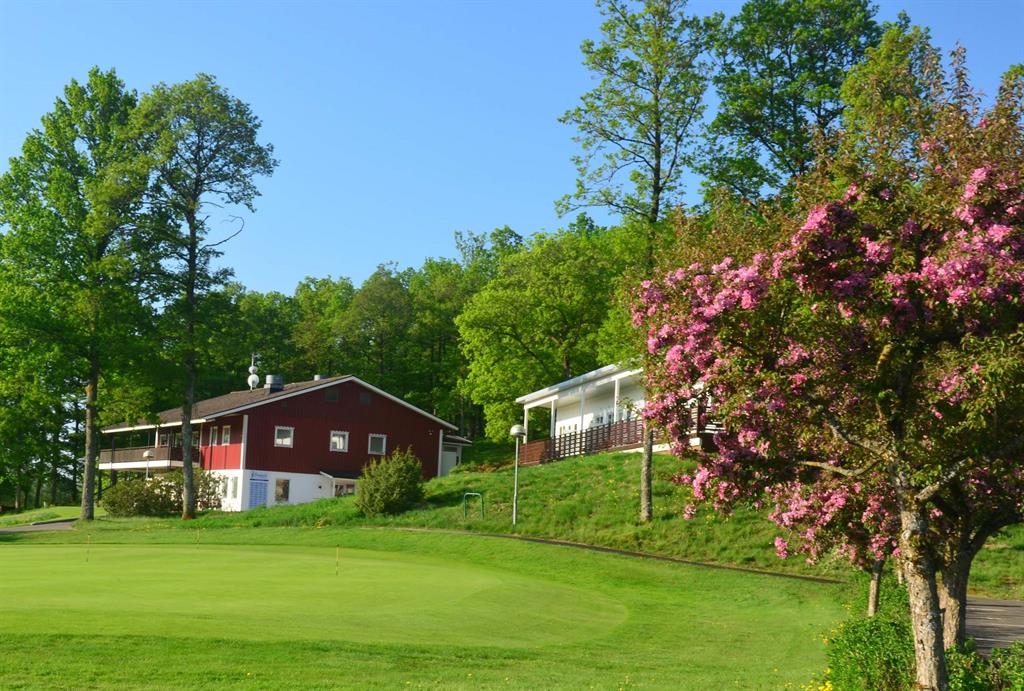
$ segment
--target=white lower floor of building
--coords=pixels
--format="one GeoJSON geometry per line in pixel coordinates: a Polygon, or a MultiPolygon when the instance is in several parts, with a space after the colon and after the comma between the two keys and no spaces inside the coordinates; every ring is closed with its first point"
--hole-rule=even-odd
{"type": "Polygon", "coordinates": [[[251,470],[214,470],[208,472],[221,479],[221,509],[225,511],[242,511],[254,508],[288,504],[299,504],[321,499],[355,493],[357,481],[349,477],[338,477],[325,472],[314,474],[251,470]]]}

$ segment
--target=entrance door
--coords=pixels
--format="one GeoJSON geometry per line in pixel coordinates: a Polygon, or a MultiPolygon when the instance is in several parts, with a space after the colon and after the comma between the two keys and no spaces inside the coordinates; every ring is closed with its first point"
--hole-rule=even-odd
{"type": "Polygon", "coordinates": [[[454,451],[444,450],[441,455],[440,476],[447,476],[457,464],[458,460],[458,452],[454,451]]]}

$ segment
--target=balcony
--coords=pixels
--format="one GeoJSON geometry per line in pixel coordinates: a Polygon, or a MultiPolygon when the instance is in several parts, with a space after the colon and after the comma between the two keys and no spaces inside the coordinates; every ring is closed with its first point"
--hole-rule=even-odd
{"type": "Polygon", "coordinates": [[[561,435],[555,438],[529,442],[520,447],[520,465],[534,465],[579,455],[608,451],[635,448],[642,445],[644,428],[643,421],[638,419],[615,422],[590,428],[586,430],[561,435]]]}
{"type": "Polygon", "coordinates": [[[182,466],[182,447],[178,446],[170,447],[158,447],[146,446],[144,447],[130,447],[110,449],[104,449],[100,451],[100,470],[159,470],[182,466]]]}

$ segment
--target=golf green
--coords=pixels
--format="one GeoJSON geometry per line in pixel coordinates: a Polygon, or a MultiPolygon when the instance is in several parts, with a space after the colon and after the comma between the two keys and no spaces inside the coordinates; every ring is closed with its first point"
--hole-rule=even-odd
{"type": "Polygon", "coordinates": [[[27,634],[160,635],[259,641],[292,640],[332,640],[375,644],[414,643],[529,648],[583,641],[606,634],[627,619],[628,607],[607,595],[489,566],[436,559],[424,555],[331,547],[207,545],[81,545],[18,544],[4,546],[2,558],[4,596],[0,610],[5,629],[27,634]]]}

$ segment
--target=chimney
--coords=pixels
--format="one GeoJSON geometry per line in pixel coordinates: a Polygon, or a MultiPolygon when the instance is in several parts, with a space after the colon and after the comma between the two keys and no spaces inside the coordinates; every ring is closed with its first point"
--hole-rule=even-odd
{"type": "Polygon", "coordinates": [[[280,375],[267,374],[265,381],[264,388],[269,393],[273,393],[281,391],[283,388],[283,377],[280,375]]]}
{"type": "Polygon", "coordinates": [[[319,381],[323,379],[324,378],[322,374],[314,374],[313,380],[315,381],[319,381]]]}

